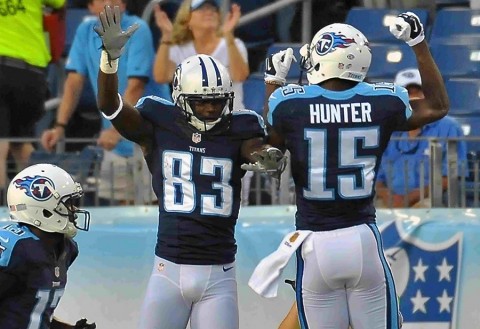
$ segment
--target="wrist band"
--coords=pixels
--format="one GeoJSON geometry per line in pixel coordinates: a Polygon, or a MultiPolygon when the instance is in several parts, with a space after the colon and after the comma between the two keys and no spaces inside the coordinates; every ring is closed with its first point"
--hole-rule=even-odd
{"type": "Polygon", "coordinates": [[[109,60],[108,57],[108,53],[104,50],[102,50],[100,64],[100,70],[103,72],[107,74],[113,74],[117,72],[118,68],[118,58],[114,60],[109,60]]]}
{"type": "Polygon", "coordinates": [[[105,114],[102,110],[101,113],[105,119],[110,120],[110,121],[116,118],[123,108],[123,102],[122,98],[120,94],[118,94],[119,102],[119,106],[115,112],[113,114],[109,115],[105,114]]]}

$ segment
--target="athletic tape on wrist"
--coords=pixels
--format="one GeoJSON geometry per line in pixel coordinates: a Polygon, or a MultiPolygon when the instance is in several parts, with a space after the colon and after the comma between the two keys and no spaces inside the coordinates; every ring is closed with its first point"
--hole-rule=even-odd
{"type": "Polygon", "coordinates": [[[118,68],[118,59],[112,60],[109,61],[108,57],[108,53],[104,50],[102,50],[100,64],[100,70],[103,72],[107,74],[113,74],[117,72],[118,68]]]}

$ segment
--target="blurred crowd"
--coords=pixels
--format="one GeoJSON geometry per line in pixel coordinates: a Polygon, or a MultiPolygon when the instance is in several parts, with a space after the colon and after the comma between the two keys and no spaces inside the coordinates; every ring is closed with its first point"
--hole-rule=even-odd
{"type": "MultiPolygon", "coordinates": [[[[227,67],[234,83],[235,109],[244,108],[244,82],[254,74],[260,72],[269,47],[276,43],[301,43],[302,2],[287,5],[274,15],[268,15],[239,26],[240,17],[276,1],[272,0],[239,0],[234,2],[191,0],[169,0],[152,2],[144,0],[49,0],[44,5],[37,3],[34,11],[28,11],[28,16],[20,7],[0,17],[0,33],[8,37],[0,39],[0,104],[2,140],[0,144],[0,196],[3,203],[5,199],[5,187],[16,172],[33,163],[44,162],[67,164],[85,160],[85,165],[77,165],[85,179],[84,184],[94,186],[95,193],[86,202],[98,205],[124,205],[135,204],[139,198],[131,188],[139,178],[133,169],[141,167],[140,178],[148,187],[148,171],[144,162],[135,160],[133,143],[123,139],[107,120],[101,118],[96,107],[96,84],[101,42],[92,29],[98,22],[98,15],[105,5],[119,5],[122,11],[122,27],[137,21],[142,31],[135,34],[126,51],[128,60],[124,60],[119,75],[120,92],[133,105],[143,96],[153,94],[171,101],[171,83],[176,65],[189,56],[200,53],[212,55],[227,67]],[[45,112],[45,103],[57,97],[58,104],[45,112]],[[30,42],[26,42],[23,31],[32,30],[30,42]],[[62,143],[67,140],[80,139],[75,142],[62,143]]],[[[424,176],[420,188],[420,178],[397,179],[397,185],[393,192],[387,170],[382,168],[379,185],[380,204],[392,207],[419,205],[418,201],[408,201],[406,196],[422,188],[421,199],[428,199],[428,174],[424,176]],[[408,179],[417,181],[408,183],[408,179]]],[[[373,2],[358,0],[345,0],[332,3],[325,0],[313,0],[312,5],[312,32],[334,22],[343,22],[353,6],[405,6],[404,2],[373,2]]],[[[243,181],[242,205],[250,205],[255,197],[250,191],[251,186],[264,184],[263,179],[252,180],[253,173],[247,173],[243,181]]],[[[149,189],[140,203],[155,203],[153,191],[149,189]]],[[[431,9],[431,2],[411,1],[407,4],[431,9]]],[[[424,132],[414,132],[403,138],[425,136],[424,132]]],[[[465,150],[460,147],[459,161],[465,161],[465,150]]],[[[454,121],[456,136],[461,136],[461,130],[454,121]]],[[[427,146],[426,141],[423,146],[414,150],[421,154],[427,146]]],[[[262,203],[268,203],[273,199],[260,197],[262,203]]]]}

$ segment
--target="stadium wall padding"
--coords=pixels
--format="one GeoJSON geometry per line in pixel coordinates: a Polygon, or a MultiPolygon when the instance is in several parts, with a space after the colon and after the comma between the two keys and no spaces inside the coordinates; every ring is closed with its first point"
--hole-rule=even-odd
{"type": "MultiPolygon", "coordinates": [[[[480,209],[406,209],[394,210],[380,209],[377,213],[379,227],[382,233],[387,258],[391,264],[397,284],[397,292],[400,296],[401,309],[405,320],[404,329],[425,328],[433,329],[477,328],[480,322],[478,299],[480,292],[480,209]]],[[[74,323],[83,316],[96,323],[98,329],[131,329],[137,327],[142,300],[153,263],[158,211],[156,207],[90,208],[92,216],[90,231],[79,233],[76,239],[80,249],[79,257],[71,268],[66,291],[55,314],[60,318],[74,323]]],[[[277,298],[265,299],[255,294],[247,285],[250,274],[261,259],[275,250],[285,234],[293,230],[295,206],[258,206],[242,208],[236,230],[238,249],[236,266],[239,296],[240,329],[276,328],[294,301],[294,291],[286,284],[280,284],[277,298]]],[[[296,261],[292,257],[281,279],[294,279],[296,261]]],[[[0,221],[7,221],[8,215],[4,208],[0,221]]]]}

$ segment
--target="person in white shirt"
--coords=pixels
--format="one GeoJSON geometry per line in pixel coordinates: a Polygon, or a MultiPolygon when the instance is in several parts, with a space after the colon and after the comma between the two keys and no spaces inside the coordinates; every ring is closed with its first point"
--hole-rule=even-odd
{"type": "Polygon", "coordinates": [[[173,24],[165,13],[158,5],[154,8],[154,15],[162,36],[156,55],[153,72],[154,78],[158,83],[168,83],[172,81],[176,66],[188,57],[198,54],[204,54],[212,56],[227,68],[233,82],[233,89],[235,94],[234,109],[243,109],[243,83],[249,75],[249,71],[247,50],[243,41],[234,37],[234,30],[238,23],[242,11],[238,4],[232,4],[230,12],[226,16],[222,23],[222,17],[219,0],[184,0],[179,9],[173,24]]]}

